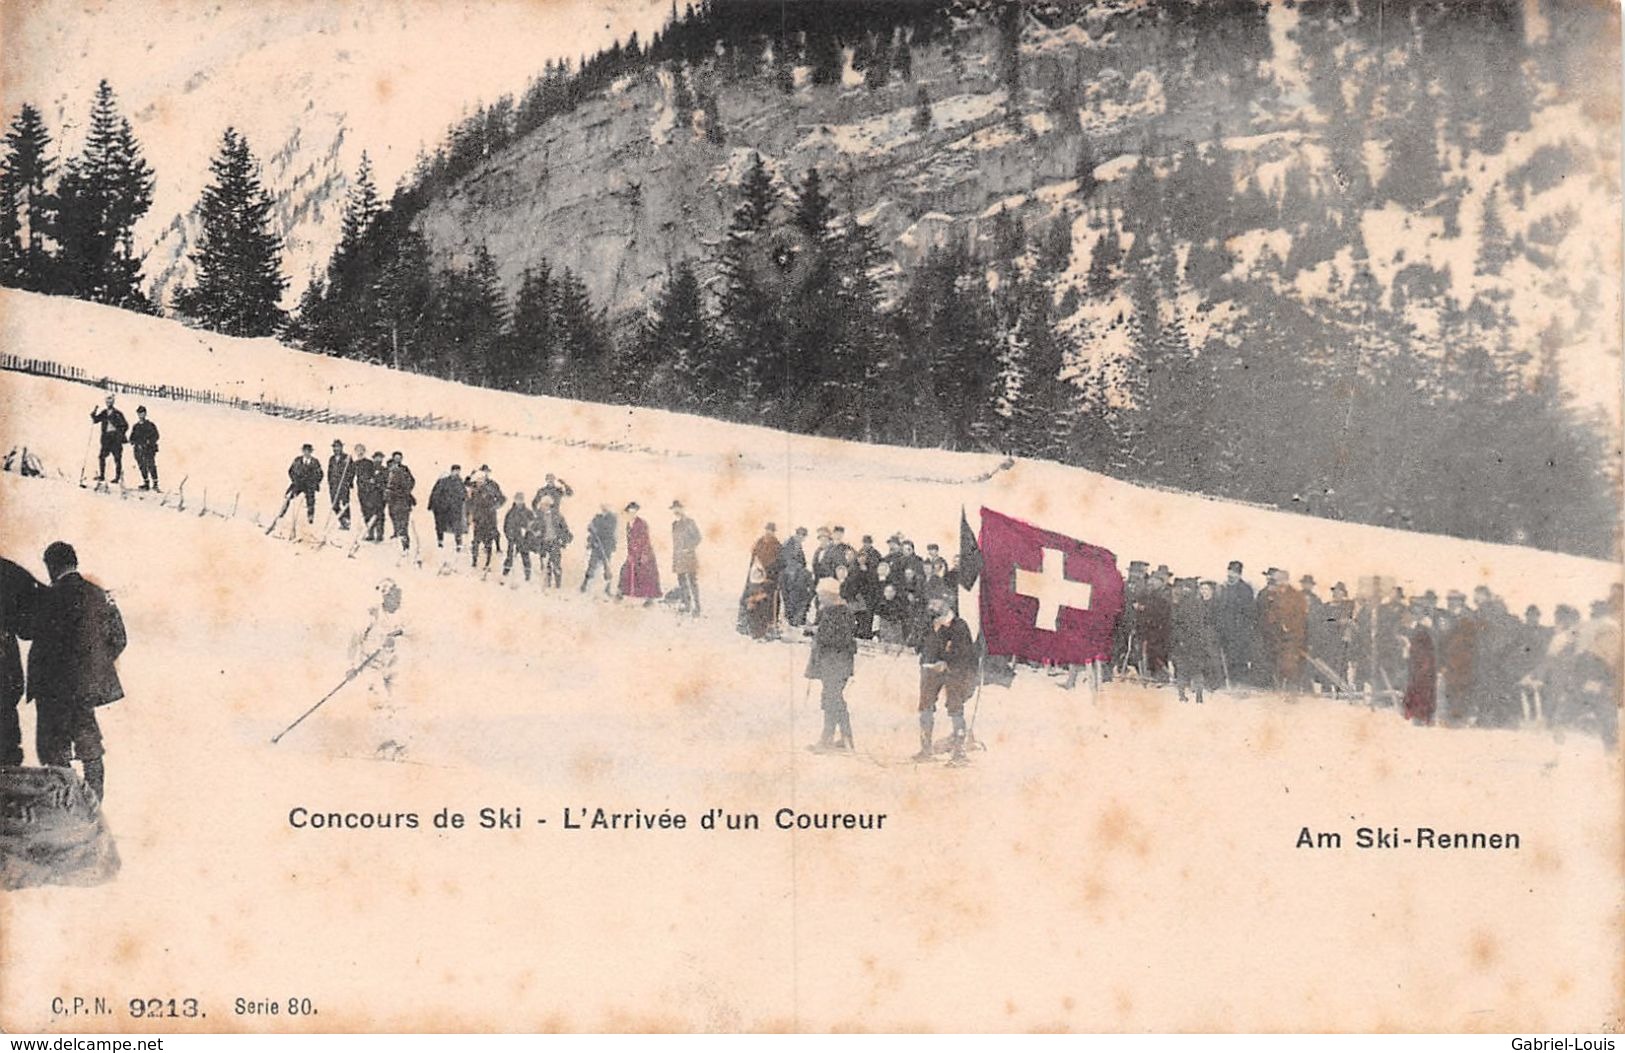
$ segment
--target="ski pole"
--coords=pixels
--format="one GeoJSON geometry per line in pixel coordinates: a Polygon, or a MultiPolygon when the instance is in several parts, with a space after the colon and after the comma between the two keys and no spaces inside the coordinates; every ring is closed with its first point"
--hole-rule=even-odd
{"type": "Polygon", "coordinates": [[[79,485],[84,488],[88,466],[88,459],[95,444],[98,431],[98,425],[93,423],[87,443],[85,453],[82,459],[81,470],[79,478],[79,485]]]}
{"type": "Polygon", "coordinates": [[[280,740],[360,674],[362,670],[381,654],[387,648],[389,640],[401,635],[403,630],[395,630],[390,633],[385,644],[364,657],[360,663],[348,671],[342,680],[320,700],[304,712],[290,725],[270,740],[272,744],[277,744],[280,740]]]}

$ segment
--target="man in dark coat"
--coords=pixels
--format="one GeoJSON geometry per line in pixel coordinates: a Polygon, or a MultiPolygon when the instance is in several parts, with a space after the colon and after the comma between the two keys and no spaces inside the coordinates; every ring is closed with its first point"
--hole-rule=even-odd
{"type": "Polygon", "coordinates": [[[1268,571],[1269,583],[1257,596],[1258,625],[1262,643],[1263,657],[1272,673],[1273,686],[1278,690],[1294,694],[1302,689],[1303,652],[1307,642],[1308,623],[1307,605],[1304,595],[1291,585],[1289,573],[1284,569],[1272,568],[1268,571]]]}
{"type": "Polygon", "coordinates": [[[806,527],[797,527],[790,537],[783,542],[777,558],[779,566],[778,583],[782,591],[785,616],[791,626],[798,627],[805,625],[807,615],[813,596],[814,580],[807,563],[804,548],[807,531],[806,527]]]}
{"type": "Polygon", "coordinates": [[[138,421],[130,431],[129,440],[142,480],[140,490],[158,490],[158,474],[156,466],[156,457],[159,447],[159,433],[155,424],[148,419],[146,407],[142,406],[137,408],[138,421]]]}
{"type": "Polygon", "coordinates": [[[0,558],[0,766],[20,766],[23,762],[20,723],[16,707],[24,695],[25,679],[18,639],[33,639],[34,614],[45,588],[24,568],[8,559],[0,558]]]}
{"type": "MultiPolygon", "coordinates": [[[[327,469],[327,483],[332,510],[337,517],[340,529],[347,531],[350,526],[352,508],[351,491],[356,479],[355,462],[345,450],[342,441],[334,439],[327,469]]],[[[357,454],[362,453],[362,448],[357,446],[357,454]]]]}
{"type": "Polygon", "coordinates": [[[307,512],[307,522],[313,524],[316,497],[324,477],[321,464],[313,453],[313,446],[307,443],[302,445],[301,452],[290,464],[288,469],[289,485],[285,493],[285,500],[277,518],[286,513],[292,502],[299,496],[304,496],[307,512]]]}
{"type": "Polygon", "coordinates": [[[1228,563],[1226,582],[1219,586],[1214,613],[1224,667],[1223,672],[1230,684],[1252,683],[1252,666],[1255,658],[1257,635],[1257,612],[1254,590],[1243,578],[1244,566],[1239,560],[1228,563]]]}
{"type": "Polygon", "coordinates": [[[531,577],[531,558],[530,531],[534,515],[525,502],[525,495],[517,491],[503,521],[503,532],[508,542],[502,572],[506,577],[511,571],[516,554],[522,559],[525,580],[529,581],[531,577]]]}
{"type": "Polygon", "coordinates": [[[952,722],[954,760],[962,761],[967,728],[964,716],[964,705],[974,695],[979,675],[979,664],[975,645],[967,624],[951,612],[939,598],[930,604],[931,623],[920,652],[921,667],[919,717],[921,749],[914,760],[930,760],[934,756],[933,743],[934,719],[938,695],[946,692],[946,709],[952,722]]]}
{"type": "Polygon", "coordinates": [[[127,440],[128,423],[126,417],[115,406],[115,396],[111,393],[106,396],[104,407],[93,409],[90,420],[99,425],[100,438],[97,481],[105,481],[106,459],[112,456],[115,469],[114,482],[122,482],[122,452],[127,440]]]}
{"type": "MultiPolygon", "coordinates": [[[[507,498],[497,481],[491,476],[489,466],[483,465],[466,480],[466,515],[472,530],[471,553],[471,567],[477,566],[481,547],[485,552],[485,567],[489,568],[499,535],[498,515],[507,498]]],[[[533,518],[536,510],[533,500],[533,518]]]]}
{"type": "Polygon", "coordinates": [[[1212,582],[1197,583],[1195,579],[1182,579],[1173,595],[1173,659],[1179,701],[1186,701],[1188,688],[1193,688],[1196,704],[1203,704],[1205,688],[1222,676],[1219,642],[1213,611],[1216,585],[1212,582]]]}
{"type": "Polygon", "coordinates": [[[584,593],[597,571],[602,570],[605,595],[609,595],[611,586],[611,561],[618,544],[619,525],[617,517],[607,504],[602,504],[599,513],[594,516],[588,527],[588,564],[580,589],[584,593]]]}
{"type": "Polygon", "coordinates": [[[1173,626],[1171,572],[1166,565],[1160,565],[1148,579],[1141,598],[1138,616],[1138,628],[1143,639],[1146,667],[1144,671],[1147,678],[1166,682],[1172,652],[1173,626]]]}
{"type": "Polygon", "coordinates": [[[695,617],[699,617],[702,611],[697,582],[697,549],[703,539],[702,533],[694,520],[688,516],[680,502],[674,501],[671,506],[674,517],[672,528],[672,564],[673,572],[677,578],[681,609],[695,617]]]}
{"type": "Polygon", "coordinates": [[[814,749],[819,751],[831,748],[837,728],[841,736],[838,748],[850,750],[854,747],[849,713],[844,696],[844,686],[853,674],[856,649],[855,626],[851,611],[832,581],[827,580],[820,585],[819,614],[813,646],[805,676],[822,682],[820,702],[824,717],[822,734],[814,749]]]}
{"type": "Polygon", "coordinates": [[[79,575],[76,552],[68,543],[52,542],[43,555],[52,584],[39,596],[34,619],[34,641],[28,657],[27,692],[37,705],[36,751],[41,765],[67,768],[75,755],[83,764],[85,782],[100,801],[105,794],[104,748],[94,709],[125,697],[114,663],[126,646],[126,631],[119,611],[107,593],[79,575]]]}
{"type": "Polygon", "coordinates": [[[461,474],[460,464],[452,464],[445,475],[436,480],[429,497],[428,508],[433,517],[438,548],[443,548],[443,537],[448,533],[453,534],[455,551],[460,553],[466,524],[465,504],[469,495],[468,485],[461,474]]]}
{"type": "Polygon", "coordinates": [[[1437,643],[1440,683],[1443,693],[1444,713],[1442,723],[1452,726],[1462,726],[1469,723],[1476,703],[1478,646],[1481,626],[1478,620],[1466,607],[1464,593],[1453,590],[1447,594],[1447,608],[1442,621],[1437,643]]]}
{"type": "Polygon", "coordinates": [[[413,491],[415,487],[415,478],[404,462],[403,454],[397,451],[391,454],[384,484],[383,499],[393,526],[393,535],[400,540],[402,551],[409,551],[411,546],[410,533],[410,516],[416,501],[413,491]]]}
{"type": "Polygon", "coordinates": [[[364,539],[370,542],[382,542],[384,534],[384,518],[385,510],[383,492],[388,472],[382,451],[374,452],[369,459],[364,446],[357,444],[354,467],[357,499],[364,523],[364,539]]]}
{"type": "Polygon", "coordinates": [[[1408,674],[1401,707],[1402,715],[1414,724],[1428,725],[1433,723],[1436,705],[1437,670],[1434,640],[1430,617],[1423,615],[1414,618],[1408,613],[1401,615],[1400,631],[1408,636],[1408,674]]]}
{"type": "Polygon", "coordinates": [[[1143,642],[1139,633],[1138,618],[1141,602],[1145,589],[1148,564],[1144,561],[1135,560],[1130,562],[1125,579],[1123,607],[1114,625],[1112,669],[1125,672],[1131,664],[1138,668],[1143,664],[1139,659],[1139,653],[1143,642]]]}

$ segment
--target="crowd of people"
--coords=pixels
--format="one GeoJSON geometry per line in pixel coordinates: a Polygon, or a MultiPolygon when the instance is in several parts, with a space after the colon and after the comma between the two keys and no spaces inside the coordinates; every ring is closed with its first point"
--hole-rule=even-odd
{"type": "MultiPolygon", "coordinates": [[[[1610,748],[1616,747],[1620,688],[1622,586],[1618,582],[1582,616],[1574,607],[1558,604],[1548,625],[1534,605],[1517,617],[1491,589],[1408,594],[1397,584],[1369,578],[1354,592],[1340,580],[1322,598],[1315,579],[1271,566],[1256,593],[1239,561],[1230,563],[1224,581],[1177,577],[1167,566],[1131,561],[1104,676],[1173,685],[1182,701],[1218,690],[1266,689],[1292,696],[1311,693],[1387,701],[1412,723],[1488,728],[1536,724],[1597,734],[1610,748]]],[[[843,526],[797,527],[782,539],[771,521],[751,547],[737,614],[737,631],[760,642],[801,634],[813,641],[805,678],[822,683],[823,732],[813,750],[854,749],[851,716],[844,696],[862,640],[892,654],[918,654],[920,761],[945,751],[961,763],[972,737],[965,708],[987,676],[982,648],[959,613],[961,569],[940,547],[893,533],[880,549],[868,533],[851,543],[843,526]],[[938,700],[945,701],[953,732],[944,744],[932,740],[938,700]]],[[[46,551],[49,587],[5,561],[4,697],[0,697],[0,763],[22,763],[16,708],[24,680],[15,640],[32,638],[27,695],[41,702],[37,752],[45,765],[80,759],[98,799],[104,791],[103,753],[94,708],[122,696],[112,663],[125,644],[121,619],[106,593],[79,578],[73,549],[59,542],[46,551]]],[[[562,589],[564,553],[576,541],[563,507],[575,490],[552,473],[530,494],[507,495],[487,464],[466,473],[455,463],[428,488],[436,550],[468,551],[469,566],[489,572],[501,552],[501,575],[538,572],[544,589],[562,589]]],[[[404,551],[413,547],[417,482],[402,453],[386,455],[335,440],[325,468],[307,443],[291,464],[279,520],[292,509],[314,527],[324,481],[330,522],[349,532],[359,511],[358,542],[384,543],[386,522],[404,551]]],[[[577,589],[651,605],[663,601],[691,617],[702,613],[697,556],[705,534],[678,500],[671,503],[671,591],[665,591],[648,524],[635,501],[617,511],[602,503],[585,528],[586,570],[577,589]]],[[[121,478],[122,416],[110,396],[94,417],[117,482],[121,478]]],[[[156,428],[141,432],[143,484],[157,488],[156,428]]]]}

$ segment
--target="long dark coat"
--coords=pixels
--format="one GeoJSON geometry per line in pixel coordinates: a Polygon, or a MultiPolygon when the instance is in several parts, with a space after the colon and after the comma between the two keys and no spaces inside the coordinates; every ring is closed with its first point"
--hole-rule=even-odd
{"type": "Polygon", "coordinates": [[[32,639],[35,611],[45,587],[24,568],[9,560],[0,558],[0,707],[14,705],[23,695],[25,680],[18,639],[32,639]]]}
{"type": "Polygon", "coordinates": [[[1196,591],[1185,591],[1178,594],[1173,605],[1173,661],[1180,678],[1190,678],[1200,673],[1209,682],[1218,682],[1223,676],[1219,638],[1213,609],[1216,601],[1204,600],[1196,591]]]}
{"type": "Polygon", "coordinates": [[[35,612],[34,639],[28,658],[28,695],[42,705],[105,705],[125,696],[114,663],[127,644],[125,627],[118,609],[105,591],[70,571],[40,593],[35,612]]]}
{"type": "Polygon", "coordinates": [[[462,480],[456,476],[448,474],[438,479],[431,490],[427,508],[433,514],[436,530],[440,532],[462,534],[467,492],[462,480]]]}
{"type": "Polygon", "coordinates": [[[805,674],[806,679],[845,681],[853,675],[856,649],[855,622],[852,609],[842,601],[820,607],[813,647],[805,674]]]}
{"type": "Polygon", "coordinates": [[[498,513],[506,500],[506,496],[494,478],[487,477],[468,492],[467,501],[467,513],[471,524],[474,543],[494,541],[498,535],[498,513]]]}
{"type": "Polygon", "coordinates": [[[1433,636],[1426,626],[1418,625],[1410,633],[1409,675],[1403,701],[1403,715],[1410,720],[1428,724],[1433,722],[1436,706],[1437,669],[1433,636]]]}

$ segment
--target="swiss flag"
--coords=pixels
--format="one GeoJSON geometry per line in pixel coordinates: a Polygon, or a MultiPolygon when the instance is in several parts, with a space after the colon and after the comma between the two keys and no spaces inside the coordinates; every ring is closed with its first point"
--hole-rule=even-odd
{"type": "Polygon", "coordinates": [[[981,626],[990,655],[1006,655],[1051,664],[1078,664],[1110,660],[1115,621],[1124,604],[1124,582],[1117,569],[1114,553],[985,508],[981,512],[980,548],[984,562],[980,599],[981,626]]]}

